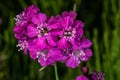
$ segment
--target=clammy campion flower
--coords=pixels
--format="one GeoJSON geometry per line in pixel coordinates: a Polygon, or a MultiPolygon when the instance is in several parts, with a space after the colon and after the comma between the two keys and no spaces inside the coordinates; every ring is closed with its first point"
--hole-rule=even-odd
{"type": "Polygon", "coordinates": [[[79,46],[77,41],[75,40],[77,37],[82,37],[84,32],[83,29],[84,23],[80,21],[76,20],[75,21],[76,13],[74,12],[68,12],[70,13],[63,12],[63,13],[59,21],[60,23],[59,27],[60,26],[61,27],[60,34],[59,33],[60,40],[56,43],[58,44],[58,48],[63,49],[69,48],[71,45],[74,49],[78,49],[79,46]],[[68,14],[70,15],[65,15],[65,13],[68,14]],[[79,33],[79,36],[78,35],[79,33]]]}
{"type": "Polygon", "coordinates": [[[48,23],[47,22],[47,16],[43,13],[39,13],[39,14],[33,17],[32,19],[32,23],[28,25],[27,30],[27,34],[29,38],[34,38],[32,44],[31,43],[32,47],[36,47],[36,49],[41,50],[45,49],[46,48],[49,46],[56,46],[56,43],[53,39],[53,37],[51,33],[55,31],[53,30],[52,29],[52,24],[48,23]]]}
{"type": "Polygon", "coordinates": [[[64,12],[63,11],[62,16],[59,17],[58,22],[61,24],[58,26],[62,28],[60,29],[59,30],[60,33],[58,34],[59,38],[59,40],[57,42],[57,47],[63,51],[63,54],[67,56],[66,60],[65,61],[67,67],[75,68],[79,65],[81,61],[88,61],[89,57],[93,56],[92,55],[92,51],[89,49],[92,45],[92,42],[86,38],[84,37],[83,36],[84,32],[83,27],[84,27],[84,23],[83,22],[79,20],[75,20],[76,14],[76,13],[72,11],[70,12],[64,12]]]}
{"type": "Polygon", "coordinates": [[[84,62],[88,61],[89,57],[93,56],[92,55],[92,51],[89,49],[79,49],[75,50],[72,50],[69,54],[66,60],[66,65],[67,67],[76,68],[78,66],[80,66],[78,65],[82,62],[84,62]]]}
{"type": "Polygon", "coordinates": [[[16,22],[16,26],[17,25],[25,26],[22,24],[26,23],[26,24],[31,21],[31,19],[32,17],[40,12],[39,8],[34,5],[33,5],[29,6],[29,7],[24,9],[24,11],[21,11],[23,12],[19,14],[14,18],[16,22]]]}
{"type": "Polygon", "coordinates": [[[25,54],[28,53],[28,38],[26,32],[27,32],[26,29],[29,24],[31,21],[32,16],[36,15],[40,10],[34,5],[33,5],[29,6],[30,7],[23,9],[25,10],[21,12],[23,13],[18,14],[14,19],[15,20],[15,24],[16,24],[14,28],[15,37],[18,41],[18,43],[17,47],[19,47],[21,48],[17,51],[23,50],[25,54]]]}

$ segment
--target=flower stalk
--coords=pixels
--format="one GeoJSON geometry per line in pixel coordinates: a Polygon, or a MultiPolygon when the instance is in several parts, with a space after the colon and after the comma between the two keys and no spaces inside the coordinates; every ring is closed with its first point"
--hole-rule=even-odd
{"type": "Polygon", "coordinates": [[[76,3],[74,3],[73,10],[75,13],[76,11],[76,3]]]}
{"type": "Polygon", "coordinates": [[[59,80],[57,68],[57,64],[55,62],[54,68],[55,70],[55,74],[56,80],[59,80]]]}

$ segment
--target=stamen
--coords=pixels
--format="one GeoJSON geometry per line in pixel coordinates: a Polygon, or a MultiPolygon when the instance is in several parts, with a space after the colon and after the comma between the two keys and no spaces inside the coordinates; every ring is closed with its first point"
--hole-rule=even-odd
{"type": "Polygon", "coordinates": [[[85,61],[85,55],[84,51],[80,51],[80,55],[79,53],[80,57],[80,59],[83,61],[85,61]]]}
{"type": "Polygon", "coordinates": [[[66,30],[64,33],[64,38],[66,38],[70,39],[75,37],[76,30],[75,32],[74,28],[73,30],[66,30]]]}
{"type": "Polygon", "coordinates": [[[14,19],[16,23],[15,24],[17,25],[23,21],[24,19],[24,17],[25,13],[23,12],[20,14],[16,15],[16,17],[14,19]]]}
{"type": "Polygon", "coordinates": [[[85,61],[85,55],[84,51],[80,50],[75,50],[72,55],[74,55],[80,59],[80,60],[85,61]]]}
{"type": "Polygon", "coordinates": [[[41,35],[45,36],[48,35],[48,29],[44,27],[40,28],[40,31],[39,31],[41,35]]]}
{"type": "Polygon", "coordinates": [[[19,47],[20,45],[21,44],[17,44],[16,47],[19,47]]]}
{"type": "Polygon", "coordinates": [[[26,46],[27,42],[25,41],[24,41],[21,43],[16,45],[16,47],[21,47],[17,50],[20,51],[25,49],[29,46],[27,44],[26,46]]]}
{"type": "Polygon", "coordinates": [[[40,62],[40,60],[38,59],[39,64],[40,62]]]}
{"type": "Polygon", "coordinates": [[[47,24],[45,23],[43,24],[42,22],[41,24],[37,26],[38,32],[38,34],[39,32],[38,37],[45,36],[49,35],[48,34],[48,31],[51,29],[47,28],[47,24]]]}
{"type": "Polygon", "coordinates": [[[37,56],[35,57],[39,58],[39,56],[40,52],[36,52],[37,56]]]}
{"type": "Polygon", "coordinates": [[[38,58],[38,62],[40,62],[40,60],[42,57],[45,61],[46,59],[46,55],[47,57],[48,51],[46,50],[41,51],[39,52],[40,51],[36,52],[37,56],[36,57],[38,58]]]}
{"type": "Polygon", "coordinates": [[[82,51],[80,51],[80,55],[83,56],[85,56],[85,53],[82,51]]]}

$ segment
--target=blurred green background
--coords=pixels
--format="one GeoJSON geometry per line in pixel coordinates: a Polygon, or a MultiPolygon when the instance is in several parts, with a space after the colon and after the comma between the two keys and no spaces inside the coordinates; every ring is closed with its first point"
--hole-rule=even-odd
{"type": "MultiPolygon", "coordinates": [[[[21,52],[18,52],[16,47],[17,41],[14,36],[13,29],[15,23],[13,19],[16,15],[20,13],[23,9],[24,8],[32,4],[34,4],[38,6],[41,10],[43,12],[50,16],[53,15],[61,14],[63,10],[64,11],[69,11],[73,9],[73,6],[75,2],[77,4],[76,11],[78,15],[77,18],[85,22],[85,34],[93,43],[92,49],[93,51],[93,55],[87,63],[87,64],[90,68],[90,72],[93,70],[101,71],[105,73],[105,80],[120,80],[120,0],[0,0],[0,80],[55,80],[54,69],[53,67],[49,66],[42,71],[40,72],[38,71],[41,67],[37,62],[30,59],[29,55],[25,55],[21,52]]],[[[81,74],[80,67],[76,68],[77,69],[66,68],[64,64],[58,63],[58,69],[60,80],[73,80],[77,75],[81,74]]]]}

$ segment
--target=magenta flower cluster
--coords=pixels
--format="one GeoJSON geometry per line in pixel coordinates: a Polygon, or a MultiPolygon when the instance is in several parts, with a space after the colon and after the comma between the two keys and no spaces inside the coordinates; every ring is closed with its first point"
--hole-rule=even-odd
{"type": "Polygon", "coordinates": [[[93,71],[92,74],[88,75],[90,76],[81,75],[77,76],[76,80],[104,80],[104,73],[95,71],[93,71]]]}
{"type": "Polygon", "coordinates": [[[16,24],[14,28],[15,37],[18,41],[18,43],[17,47],[20,47],[20,49],[18,49],[18,51],[23,50],[25,54],[29,53],[30,57],[35,60],[37,60],[40,64],[42,66],[54,65],[55,62],[60,62],[65,63],[67,67],[76,68],[82,61],[85,62],[92,56],[92,52],[90,48],[92,46],[92,42],[85,37],[84,34],[84,23],[81,21],[76,19],[77,14],[76,13],[72,11],[68,12],[65,11],[60,15],[48,17],[45,13],[42,13],[39,9],[39,8],[34,5],[32,5],[27,8],[24,9],[24,11],[15,17],[16,24]]]}
{"type": "Polygon", "coordinates": [[[77,76],[75,80],[104,80],[104,73],[102,72],[98,72],[94,70],[93,69],[92,73],[89,73],[89,68],[86,66],[82,66],[81,69],[81,71],[83,75],[81,75],[77,76]]]}

